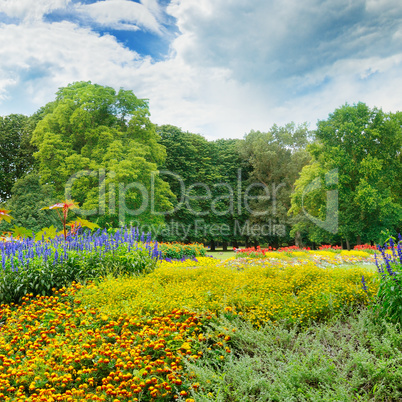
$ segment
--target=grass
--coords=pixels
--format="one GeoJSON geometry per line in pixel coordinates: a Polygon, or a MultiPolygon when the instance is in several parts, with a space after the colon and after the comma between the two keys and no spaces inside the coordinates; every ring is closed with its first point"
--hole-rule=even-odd
{"type": "Polygon", "coordinates": [[[366,269],[373,272],[377,272],[378,270],[375,264],[342,264],[337,267],[342,268],[353,268],[360,269],[358,268],[365,269],[366,269]]]}
{"type": "Polygon", "coordinates": [[[211,256],[220,260],[226,260],[228,259],[236,256],[236,253],[232,250],[227,251],[217,250],[213,252],[208,250],[207,254],[211,256]]]}

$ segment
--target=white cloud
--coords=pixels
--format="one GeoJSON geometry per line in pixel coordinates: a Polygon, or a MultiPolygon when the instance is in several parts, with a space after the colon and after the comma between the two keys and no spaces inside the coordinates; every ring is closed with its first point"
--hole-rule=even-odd
{"type": "Polygon", "coordinates": [[[106,26],[113,29],[122,30],[138,30],[142,28],[156,33],[161,34],[160,26],[156,18],[161,15],[160,9],[158,5],[155,1],[146,1],[142,4],[127,0],[106,0],[90,4],[83,4],[79,5],[75,8],[76,12],[84,13],[89,16],[99,24],[106,26]]]}
{"type": "MultiPolygon", "coordinates": [[[[7,91],[12,94],[14,90],[21,88],[29,95],[29,99],[19,99],[21,104],[31,102],[38,107],[53,99],[56,88],[78,80],[90,80],[104,82],[110,81],[110,77],[130,76],[140,61],[137,54],[119,45],[114,37],[108,35],[100,36],[89,29],[79,28],[74,24],[67,22],[48,24],[39,21],[35,24],[23,25],[0,25],[0,76],[5,78],[0,84],[0,91],[7,91]]],[[[3,103],[3,108],[8,104],[3,103]]]]}
{"type": "Polygon", "coordinates": [[[69,4],[71,0],[5,0],[1,0],[0,5],[0,12],[3,12],[10,17],[28,20],[41,20],[44,14],[48,13],[57,9],[65,7],[69,4]]]}
{"type": "MultiPolygon", "coordinates": [[[[284,124],[292,120],[298,122],[309,121],[313,125],[343,104],[361,101],[388,111],[402,110],[402,101],[396,89],[402,87],[402,52],[400,48],[402,5],[394,0],[340,0],[336,2],[316,0],[297,1],[293,0],[236,0],[173,0],[167,9],[169,15],[175,18],[179,32],[171,44],[171,51],[164,61],[154,62],[150,57],[142,58],[135,52],[126,48],[112,36],[95,34],[90,28],[80,28],[71,22],[45,23],[40,19],[25,21],[18,25],[0,25],[0,115],[14,112],[31,113],[53,99],[57,88],[78,80],[87,80],[116,88],[132,89],[137,96],[150,99],[151,119],[158,124],[173,124],[187,130],[204,134],[209,138],[240,137],[252,129],[267,130],[273,123],[284,124]]],[[[161,25],[166,17],[156,0],[142,0],[141,4],[122,0],[108,0],[88,5],[70,5],[70,10],[83,10],[100,24],[114,28],[127,24],[154,32],[162,31],[161,25]]]]}

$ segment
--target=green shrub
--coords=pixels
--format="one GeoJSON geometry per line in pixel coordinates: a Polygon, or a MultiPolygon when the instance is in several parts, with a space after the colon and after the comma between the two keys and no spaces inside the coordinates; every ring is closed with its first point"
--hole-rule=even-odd
{"type": "Polygon", "coordinates": [[[161,254],[161,259],[181,259],[185,257],[198,257],[205,256],[207,251],[203,244],[198,243],[186,244],[175,242],[173,243],[159,243],[158,249],[161,254]]]}

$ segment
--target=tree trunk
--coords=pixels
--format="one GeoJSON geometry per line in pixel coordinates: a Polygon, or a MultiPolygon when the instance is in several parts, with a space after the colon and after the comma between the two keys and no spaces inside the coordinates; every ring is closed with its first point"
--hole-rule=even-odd
{"type": "Polygon", "coordinates": [[[228,249],[228,244],[225,240],[222,245],[222,249],[223,251],[227,251],[228,249]]]}
{"type": "Polygon", "coordinates": [[[210,242],[210,251],[215,251],[215,246],[216,248],[215,243],[215,242],[216,241],[212,240],[210,242]]]}
{"type": "Polygon", "coordinates": [[[346,242],[347,250],[350,251],[350,244],[348,239],[346,237],[346,242]]]}
{"type": "Polygon", "coordinates": [[[238,247],[239,249],[239,245],[237,240],[234,240],[232,243],[232,247],[237,249],[238,247]]]}
{"type": "Polygon", "coordinates": [[[295,235],[295,245],[300,248],[302,248],[302,240],[300,231],[297,231],[295,235]]]}
{"type": "Polygon", "coordinates": [[[359,234],[357,237],[357,245],[361,245],[361,237],[359,234]]]}

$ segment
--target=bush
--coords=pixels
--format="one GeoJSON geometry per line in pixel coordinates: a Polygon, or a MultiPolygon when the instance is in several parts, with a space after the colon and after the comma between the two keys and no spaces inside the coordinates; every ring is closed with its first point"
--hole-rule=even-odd
{"type": "Polygon", "coordinates": [[[158,248],[160,253],[161,259],[176,259],[178,260],[184,258],[198,257],[202,257],[206,255],[206,249],[203,244],[198,243],[186,244],[175,242],[173,243],[159,243],[158,248]]]}

